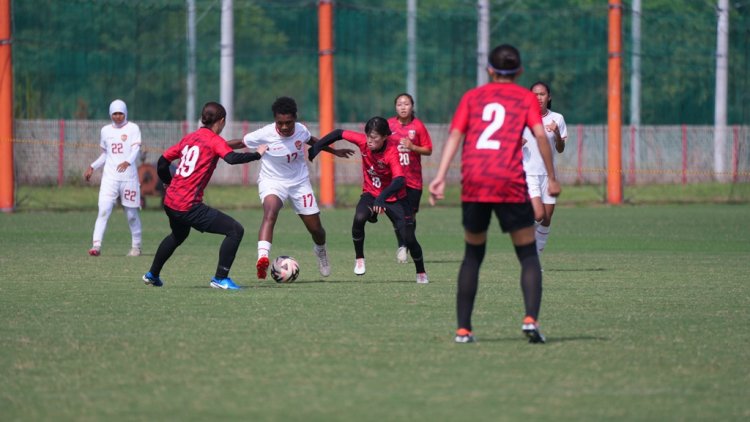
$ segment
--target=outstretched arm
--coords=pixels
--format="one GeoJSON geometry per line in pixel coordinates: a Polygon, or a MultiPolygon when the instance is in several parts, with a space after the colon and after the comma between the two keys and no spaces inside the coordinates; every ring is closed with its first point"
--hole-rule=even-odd
{"type": "MultiPolygon", "coordinates": [[[[321,150],[332,154],[338,157],[343,158],[347,158],[354,155],[355,151],[352,149],[335,149],[328,146],[324,146],[321,150]]],[[[316,143],[321,142],[317,138],[312,137],[308,140],[307,144],[312,148],[316,143]]]]}
{"type": "Polygon", "coordinates": [[[224,161],[231,165],[240,164],[246,163],[252,161],[259,160],[268,148],[268,144],[264,144],[259,146],[255,152],[240,153],[234,152],[230,152],[223,157],[224,161]]]}
{"type": "Polygon", "coordinates": [[[343,139],[343,129],[335,129],[321,138],[309,149],[308,153],[308,157],[311,162],[324,148],[338,140],[343,139]]]}

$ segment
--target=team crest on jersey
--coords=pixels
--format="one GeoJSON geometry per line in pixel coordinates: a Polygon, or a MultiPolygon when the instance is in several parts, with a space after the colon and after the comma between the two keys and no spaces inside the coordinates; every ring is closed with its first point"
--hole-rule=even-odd
{"type": "Polygon", "coordinates": [[[121,136],[120,137],[123,142],[127,141],[128,137],[127,134],[121,134],[121,136]]]}
{"type": "Polygon", "coordinates": [[[376,163],[376,164],[380,170],[386,167],[386,163],[381,160],[378,160],[376,163]]]}
{"type": "Polygon", "coordinates": [[[302,149],[302,142],[298,140],[296,141],[295,142],[295,147],[298,151],[302,149]]]}

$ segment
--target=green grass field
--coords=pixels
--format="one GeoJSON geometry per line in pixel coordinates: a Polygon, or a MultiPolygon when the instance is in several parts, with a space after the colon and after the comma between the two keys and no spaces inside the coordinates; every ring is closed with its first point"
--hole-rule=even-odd
{"type": "Polygon", "coordinates": [[[334,273],[324,281],[318,277],[310,239],[298,218],[285,209],[277,226],[272,255],[290,254],[298,258],[302,269],[299,281],[286,286],[254,279],[255,245],[261,214],[256,208],[230,211],[247,229],[231,276],[246,289],[232,293],[207,287],[215,268],[220,236],[193,232],[163,269],[164,288],[145,287],[139,278],[148,269],[158,242],[168,232],[165,214],[151,208],[143,213],[145,256],[128,259],[129,233],[121,209],[112,213],[101,257],[87,256],[96,210],[60,212],[21,212],[0,217],[0,420],[457,421],[748,420],[750,416],[750,204],[676,204],[670,205],[558,207],[543,262],[545,286],[541,322],[549,343],[530,346],[521,335],[522,302],[518,281],[518,265],[508,239],[493,222],[474,319],[477,344],[457,345],[451,340],[455,325],[455,280],[463,251],[459,208],[424,208],[419,216],[418,236],[424,250],[431,284],[416,285],[413,265],[397,265],[392,230],[384,222],[367,226],[367,275],[354,277],[350,225],[353,209],[323,210],[334,273]]]}

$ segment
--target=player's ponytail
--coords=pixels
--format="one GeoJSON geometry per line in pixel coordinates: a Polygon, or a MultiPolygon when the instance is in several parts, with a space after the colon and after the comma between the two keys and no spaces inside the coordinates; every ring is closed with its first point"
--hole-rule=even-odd
{"type": "Polygon", "coordinates": [[[201,118],[201,122],[204,127],[211,127],[215,123],[226,117],[226,111],[224,107],[220,104],[216,102],[209,102],[204,105],[202,111],[201,118]]]}

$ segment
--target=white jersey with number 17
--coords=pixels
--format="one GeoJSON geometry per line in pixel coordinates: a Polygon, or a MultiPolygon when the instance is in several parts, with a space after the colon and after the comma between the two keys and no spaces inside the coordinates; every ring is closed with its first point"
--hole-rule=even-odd
{"type": "Polygon", "coordinates": [[[243,141],[246,146],[253,149],[264,144],[268,144],[268,148],[261,160],[261,167],[259,175],[259,181],[270,180],[284,181],[292,184],[309,180],[309,173],[306,161],[306,154],[305,145],[311,137],[309,130],[301,123],[295,123],[295,130],[293,135],[288,137],[281,136],[276,129],[275,123],[266,125],[262,128],[247,134],[243,137],[243,141]]]}

